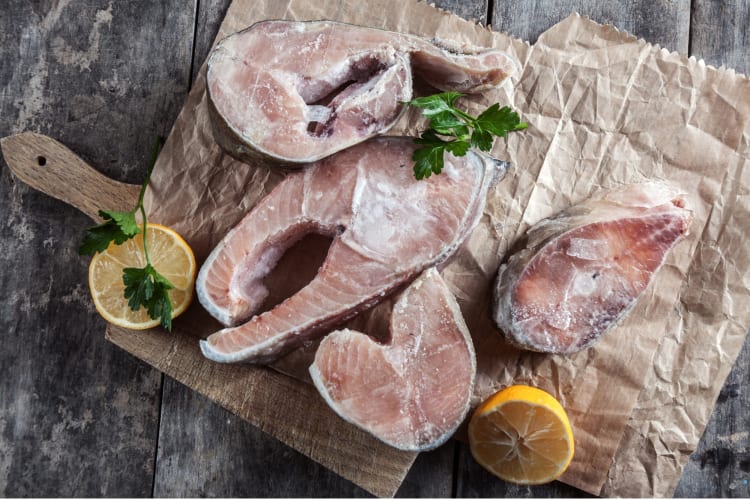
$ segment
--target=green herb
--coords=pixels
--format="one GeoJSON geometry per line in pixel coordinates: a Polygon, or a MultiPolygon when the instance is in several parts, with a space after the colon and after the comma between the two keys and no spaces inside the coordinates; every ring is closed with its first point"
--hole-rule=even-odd
{"type": "Polygon", "coordinates": [[[144,268],[124,268],[123,273],[123,282],[126,286],[124,293],[125,298],[129,299],[128,303],[131,309],[136,311],[142,306],[146,308],[149,315],[152,319],[159,319],[162,326],[171,331],[171,324],[172,304],[167,292],[174,287],[169,281],[156,271],[149,262],[144,268]]]}
{"type": "Polygon", "coordinates": [[[167,292],[174,287],[167,279],[156,271],[151,262],[148,250],[147,231],[147,218],[143,202],[144,197],[161,145],[161,139],[157,139],[145,180],[142,184],[136,206],[132,211],[125,212],[100,210],[99,214],[106,221],[88,229],[79,250],[80,255],[91,255],[106,250],[113,241],[118,246],[143,231],[143,244],[146,266],[142,268],[123,268],[124,297],[128,300],[129,307],[135,312],[144,306],[152,319],[159,319],[162,326],[171,331],[172,302],[167,292]],[[142,221],[140,229],[135,217],[140,211],[142,221]]]}
{"type": "Polygon", "coordinates": [[[99,210],[99,214],[105,221],[104,223],[87,229],[87,232],[79,249],[79,255],[92,255],[98,252],[104,251],[113,241],[118,245],[133,237],[140,232],[140,230],[135,219],[135,212],[124,212],[99,210]]]}
{"type": "Polygon", "coordinates": [[[415,162],[413,175],[418,179],[423,179],[433,174],[440,174],[444,166],[444,155],[447,151],[457,157],[464,156],[471,146],[484,151],[490,151],[495,137],[506,137],[509,132],[523,130],[528,127],[528,123],[520,121],[519,115],[508,106],[500,107],[499,103],[494,104],[476,117],[472,116],[457,108],[454,104],[463,94],[456,92],[445,92],[429,96],[414,99],[407,104],[423,109],[422,114],[430,119],[430,128],[413,141],[421,146],[414,151],[412,158],[415,162]]]}

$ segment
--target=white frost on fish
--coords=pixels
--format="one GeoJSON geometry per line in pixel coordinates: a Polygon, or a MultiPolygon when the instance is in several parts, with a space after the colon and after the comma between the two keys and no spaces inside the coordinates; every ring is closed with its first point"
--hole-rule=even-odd
{"type": "Polygon", "coordinates": [[[685,194],[670,184],[652,182],[626,186],[622,188],[603,192],[551,218],[541,221],[529,230],[526,248],[515,254],[499,268],[494,297],[494,319],[508,340],[521,348],[542,352],[561,353],[577,352],[591,345],[625,316],[651,281],[673,246],[688,233],[693,213],[685,207],[685,194]]]}
{"type": "Polygon", "coordinates": [[[430,267],[399,296],[392,313],[390,325],[391,337],[387,343],[379,344],[365,334],[347,329],[332,332],[321,343],[309,371],[314,384],[331,408],[345,420],[367,431],[391,446],[408,451],[425,451],[441,445],[454,433],[467,415],[476,371],[475,353],[470,335],[455,299],[436,270],[430,267]]]}
{"type": "Polygon", "coordinates": [[[289,175],[240,222],[217,246],[202,266],[196,281],[197,296],[205,309],[226,325],[235,326],[217,332],[201,343],[204,354],[215,361],[267,363],[378,302],[430,266],[440,265],[455,253],[479,221],[483,212],[487,191],[505,170],[506,164],[472,151],[460,159],[447,154],[446,164],[454,164],[455,176],[439,175],[420,181],[414,179],[410,165],[415,145],[410,138],[383,138],[370,140],[289,175]],[[327,256],[312,282],[271,310],[258,314],[268,293],[262,281],[288,248],[309,233],[320,233],[334,238],[327,256]]]}

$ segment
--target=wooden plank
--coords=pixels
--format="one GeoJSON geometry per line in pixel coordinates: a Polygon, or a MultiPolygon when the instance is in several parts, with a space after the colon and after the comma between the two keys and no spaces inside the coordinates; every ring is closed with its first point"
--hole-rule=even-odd
{"type": "Polygon", "coordinates": [[[505,0],[495,2],[491,22],[494,29],[528,41],[533,44],[541,33],[574,12],[587,16],[599,23],[613,25],[619,29],[673,51],[687,53],[688,47],[690,12],[690,0],[682,0],[663,2],[652,2],[640,0],[614,1],[588,0],[505,0]]]}
{"type": "Polygon", "coordinates": [[[159,497],[285,497],[289,498],[318,497],[370,497],[369,493],[350,482],[345,480],[286,445],[270,437],[255,427],[171,378],[166,378],[163,397],[164,407],[160,431],[154,496],[159,497]]]}
{"type": "MultiPolygon", "coordinates": [[[[602,2],[595,0],[564,0],[560,1],[542,0],[496,2],[491,16],[493,28],[534,43],[539,35],[575,11],[588,16],[599,23],[610,23],[648,41],[662,44],[666,47],[686,53],[688,48],[689,18],[690,6],[688,1],[670,2],[629,1],[625,2],[602,2]]],[[[473,460],[466,444],[461,444],[459,450],[460,462],[456,490],[458,496],[493,496],[546,497],[561,496],[570,497],[587,495],[582,492],[559,482],[533,487],[521,487],[498,480],[484,470],[473,460]]]]}
{"type": "Polygon", "coordinates": [[[399,498],[416,498],[420,497],[431,498],[444,498],[453,496],[455,485],[456,450],[458,445],[454,439],[436,449],[428,452],[420,453],[395,496],[399,498]]]}
{"type": "Polygon", "coordinates": [[[209,3],[205,2],[200,2],[197,14],[193,55],[192,62],[192,80],[194,81],[200,69],[206,60],[216,37],[222,21],[232,0],[215,0],[209,3]]]}
{"type": "Polygon", "coordinates": [[[703,59],[708,63],[717,67],[722,66],[732,68],[745,75],[750,74],[750,53],[748,49],[750,45],[750,0],[725,0],[720,2],[707,0],[694,0],[691,13],[690,48],[690,55],[703,59]]]}
{"type": "MultiPolygon", "coordinates": [[[[169,378],[165,379],[154,494],[158,496],[281,496],[285,497],[326,496],[353,497],[368,496],[367,492],[258,430],[254,427],[169,378]],[[183,446],[188,433],[190,446],[183,446]],[[205,460],[206,455],[211,457],[210,464],[205,460]]],[[[420,454],[396,495],[404,497],[450,497],[453,486],[454,444],[449,443],[429,453],[420,454]]],[[[213,3],[199,2],[193,65],[193,78],[206,58],[230,1],[222,0],[213,3]]],[[[436,1],[437,6],[466,17],[487,21],[487,1],[436,1]]]]}
{"type": "Polygon", "coordinates": [[[456,488],[456,497],[483,497],[506,498],[564,498],[591,497],[587,493],[557,481],[545,485],[529,486],[522,486],[506,482],[497,478],[477,464],[472,457],[467,445],[462,443],[459,448],[458,474],[456,488]]]}
{"type": "MultiPolygon", "coordinates": [[[[696,451],[689,460],[674,494],[678,497],[750,497],[750,434],[750,416],[747,411],[750,406],[750,336],[748,336],[741,352],[732,369],[719,396],[713,413],[696,451]]],[[[723,65],[745,74],[750,73],[750,0],[736,0],[720,2],[703,0],[694,0],[691,18],[690,54],[718,67],[723,65]]]]}
{"type": "Polygon", "coordinates": [[[465,19],[474,21],[483,25],[487,25],[489,21],[489,0],[435,0],[432,4],[439,8],[457,15],[465,19]]]}
{"type": "MultiPolygon", "coordinates": [[[[4,345],[0,353],[0,493],[4,496],[147,496],[151,494],[155,442],[160,400],[161,374],[104,340],[104,322],[94,310],[86,286],[87,260],[76,255],[83,229],[92,221],[73,208],[30,189],[2,168],[0,172],[0,256],[0,331],[4,331],[4,345]]],[[[108,175],[137,183],[144,175],[154,135],[167,133],[186,92],[192,32],[192,11],[180,8],[183,2],[81,0],[77,2],[5,2],[0,20],[0,137],[26,130],[40,131],[62,140],[108,175]]]]}

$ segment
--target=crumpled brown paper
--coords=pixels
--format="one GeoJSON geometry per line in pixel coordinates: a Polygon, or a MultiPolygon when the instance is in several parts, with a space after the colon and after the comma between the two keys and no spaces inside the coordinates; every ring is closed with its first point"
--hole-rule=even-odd
{"type": "MultiPolygon", "coordinates": [[[[628,496],[671,495],[689,454],[695,449],[724,380],[743,343],[750,318],[748,279],[744,275],[750,256],[742,236],[750,227],[750,169],[746,169],[749,147],[750,81],[727,70],[716,70],[575,15],[550,29],[532,46],[415,1],[380,0],[363,9],[355,2],[325,0],[269,2],[233,1],[218,38],[264,19],[335,20],[504,49],[517,58],[522,69],[504,86],[462,102],[474,110],[494,102],[513,105],[530,124],[529,129],[496,143],[493,153],[515,166],[489,195],[485,215],[465,246],[443,272],[462,308],[474,339],[479,364],[474,403],[512,382],[540,386],[556,395],[571,416],[576,442],[575,459],[561,480],[593,494],[628,496]],[[667,180],[684,188],[696,217],[689,237],[678,245],[625,322],[590,349],[569,357],[520,352],[504,342],[489,318],[490,285],[506,251],[529,226],[585,198],[597,190],[651,179],[667,180]]],[[[243,165],[222,152],[212,140],[205,104],[205,80],[202,71],[156,165],[147,202],[154,220],[171,226],[186,237],[200,262],[233,225],[284,175],[262,165],[243,165]]],[[[303,378],[312,348],[283,360],[277,367],[303,378]]],[[[315,241],[295,250],[298,266],[314,266],[324,242],[315,241]]],[[[390,134],[415,134],[424,121],[411,111],[390,134]]],[[[199,313],[188,328],[205,337],[220,326],[199,313]]],[[[387,304],[356,320],[359,328],[374,328],[387,312],[387,304]]]]}

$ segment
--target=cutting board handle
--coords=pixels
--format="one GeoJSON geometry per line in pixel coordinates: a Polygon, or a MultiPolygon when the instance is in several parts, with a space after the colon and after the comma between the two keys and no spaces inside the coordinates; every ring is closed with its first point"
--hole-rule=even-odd
{"type": "Polygon", "coordinates": [[[74,206],[93,219],[99,221],[98,209],[123,210],[132,210],[137,199],[139,186],[116,181],[98,172],[61,143],[47,136],[31,132],[25,132],[0,139],[0,147],[4,158],[13,173],[21,180],[30,186],[48,195],[74,206]]]}

